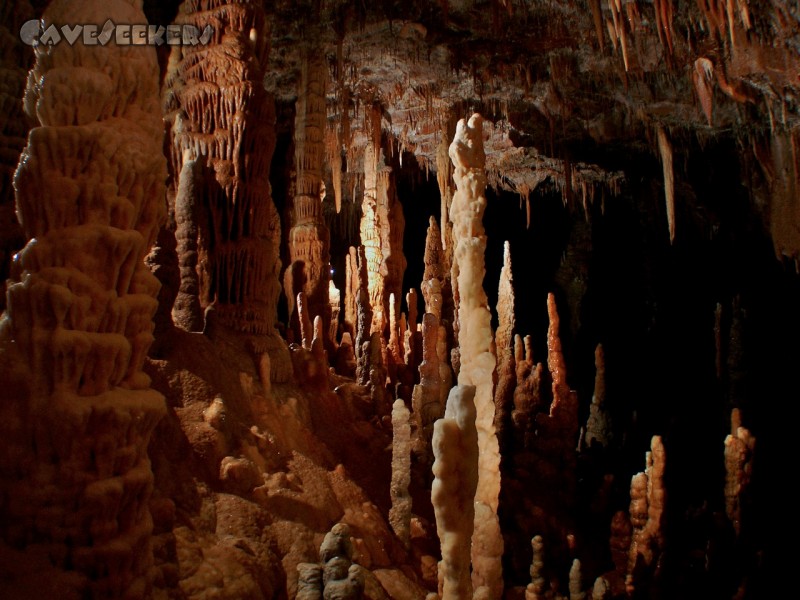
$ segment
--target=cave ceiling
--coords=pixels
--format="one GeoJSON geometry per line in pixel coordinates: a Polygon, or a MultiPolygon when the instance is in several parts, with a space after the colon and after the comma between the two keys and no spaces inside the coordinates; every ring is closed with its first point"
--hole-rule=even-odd
{"type": "Polygon", "coordinates": [[[657,130],[662,129],[673,139],[707,140],[731,135],[745,144],[768,135],[775,128],[795,129],[798,119],[797,93],[800,82],[800,8],[775,0],[720,2],[716,0],[677,3],[667,0],[638,2],[493,0],[440,2],[276,2],[272,13],[270,67],[266,84],[279,100],[292,101],[304,51],[325,52],[329,65],[328,106],[329,129],[339,132],[349,172],[359,172],[360,151],[367,141],[362,129],[366,105],[380,106],[384,133],[390,134],[393,149],[413,153],[422,168],[436,171],[436,150],[444,131],[452,132],[455,120],[479,110],[487,119],[485,139],[491,185],[526,196],[546,179],[564,188],[564,160],[573,185],[592,195],[598,187],[614,192],[624,175],[611,157],[633,152],[658,152],[657,130]]]}

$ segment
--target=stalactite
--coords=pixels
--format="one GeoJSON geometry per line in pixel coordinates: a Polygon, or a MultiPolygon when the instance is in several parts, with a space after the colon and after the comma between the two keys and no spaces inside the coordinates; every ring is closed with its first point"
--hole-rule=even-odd
{"type": "MultiPolygon", "coordinates": [[[[184,185],[180,175],[195,176],[193,172],[182,169],[185,161],[201,162],[200,184],[194,187],[196,197],[180,197],[183,215],[195,215],[178,234],[187,249],[192,250],[188,239],[197,223],[197,282],[199,302],[207,317],[236,331],[252,335],[251,348],[259,353],[274,345],[277,298],[280,292],[279,271],[280,220],[271,199],[269,169],[275,142],[274,103],[261,85],[267,50],[264,12],[258,5],[232,0],[223,0],[213,14],[187,1],[177,16],[176,25],[190,24],[201,29],[211,21],[216,31],[229,31],[228,36],[214,35],[209,45],[174,47],[169,60],[164,91],[164,109],[170,137],[169,160],[175,188],[174,199],[184,185]],[[251,41],[251,32],[260,33],[251,41]]],[[[194,289],[194,275],[188,257],[182,272],[188,279],[180,285],[185,290],[194,289]]],[[[182,298],[182,306],[188,306],[188,299],[182,298]]]]}
{"type": "Polygon", "coordinates": [[[389,512],[389,521],[394,532],[407,548],[410,544],[410,528],[412,501],[408,490],[410,483],[411,461],[411,436],[410,413],[403,400],[399,399],[394,402],[392,413],[392,429],[393,433],[392,452],[392,478],[390,492],[392,506],[389,512]]]}
{"type": "Polygon", "coordinates": [[[449,154],[455,168],[456,193],[453,198],[451,214],[454,225],[455,263],[458,267],[457,281],[460,300],[458,311],[460,356],[459,385],[474,385],[479,445],[479,479],[475,510],[475,531],[472,544],[473,588],[487,587],[492,597],[501,597],[503,586],[501,558],[504,548],[497,515],[498,499],[500,489],[499,448],[494,426],[493,376],[496,365],[487,299],[482,285],[485,272],[484,255],[486,244],[482,220],[486,204],[485,189],[486,185],[485,158],[483,147],[482,116],[475,114],[468,120],[459,121],[454,139],[449,148],[449,154]]]}
{"type": "Polygon", "coordinates": [[[330,253],[330,235],[322,213],[322,203],[326,194],[322,177],[324,153],[324,134],[326,126],[326,90],[328,69],[324,53],[317,48],[311,47],[304,54],[298,94],[294,136],[295,148],[296,191],[288,243],[290,263],[284,275],[284,292],[288,298],[290,315],[294,312],[293,299],[299,291],[305,292],[311,313],[322,316],[325,327],[329,325],[331,319],[328,292],[330,253]]]}
{"type": "MultiPolygon", "coordinates": [[[[85,45],[80,38],[73,44],[37,45],[25,95],[26,111],[39,125],[32,129],[15,175],[17,213],[27,244],[17,255],[8,288],[8,308],[0,320],[0,385],[3,389],[4,415],[0,422],[0,497],[4,498],[0,539],[6,552],[13,548],[63,597],[104,598],[143,598],[151,596],[153,583],[152,519],[149,505],[154,480],[147,452],[150,436],[166,409],[163,396],[152,389],[142,366],[151,343],[159,283],[144,263],[163,220],[166,171],[158,96],[158,64],[153,47],[85,45]]],[[[55,2],[43,13],[44,23],[147,22],[140,8],[124,2],[93,3],[55,2]]],[[[25,597],[39,597],[46,586],[6,567],[3,587],[25,597]]]]}
{"type": "Polygon", "coordinates": [[[672,147],[666,132],[663,127],[659,126],[657,132],[659,150],[662,163],[664,182],[664,186],[670,243],[674,243],[675,229],[674,179],[672,147]]]}
{"type": "Polygon", "coordinates": [[[504,429],[512,407],[515,388],[517,384],[515,364],[514,331],[515,324],[514,307],[514,292],[511,265],[510,244],[506,241],[504,245],[504,263],[501,270],[498,291],[497,311],[499,324],[495,336],[495,342],[498,359],[498,381],[494,396],[495,410],[495,426],[502,447],[504,436],[504,429]]]}
{"type": "Polygon", "coordinates": [[[437,420],[434,426],[433,447],[435,458],[433,466],[434,479],[431,496],[436,518],[437,532],[441,543],[442,559],[439,567],[441,584],[440,597],[444,600],[461,600],[472,597],[473,588],[470,578],[470,540],[473,534],[476,490],[478,486],[478,435],[476,427],[475,387],[459,385],[451,390],[444,418],[437,420]]]}
{"type": "Polygon", "coordinates": [[[725,468],[726,472],[725,485],[726,515],[731,522],[737,535],[741,534],[743,500],[746,498],[752,474],[752,464],[756,440],[749,430],[741,426],[739,410],[734,408],[731,419],[732,424],[731,428],[732,433],[727,436],[724,443],[725,468]]]}
{"type": "Polygon", "coordinates": [[[602,345],[598,344],[595,351],[595,365],[596,371],[595,386],[585,433],[585,443],[588,448],[595,443],[605,448],[610,444],[613,434],[608,413],[605,407],[606,390],[605,392],[605,363],[602,345]]]}
{"type": "Polygon", "coordinates": [[[707,58],[701,57],[695,60],[692,76],[694,86],[699,98],[702,110],[710,127],[713,123],[713,96],[712,79],[714,71],[713,63],[707,58]]]}

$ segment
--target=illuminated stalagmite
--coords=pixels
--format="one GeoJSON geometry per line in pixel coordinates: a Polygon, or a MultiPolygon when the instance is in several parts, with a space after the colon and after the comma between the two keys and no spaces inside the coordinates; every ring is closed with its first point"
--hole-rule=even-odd
{"type": "Polygon", "coordinates": [[[442,559],[440,566],[440,592],[442,600],[462,600],[471,598],[473,589],[470,577],[470,540],[473,534],[475,507],[475,495],[478,484],[478,434],[476,430],[475,389],[472,385],[454,387],[450,392],[444,417],[435,422],[432,442],[435,459],[433,470],[435,478],[432,488],[432,502],[436,516],[437,532],[441,541],[442,559]]]}
{"type": "MultiPolygon", "coordinates": [[[[263,9],[255,4],[229,0],[219,0],[211,11],[194,2],[185,2],[175,22],[193,24],[201,30],[208,24],[215,29],[209,45],[175,47],[170,57],[165,86],[165,118],[170,126],[170,156],[179,247],[191,253],[180,257],[182,280],[176,311],[193,305],[184,295],[193,293],[196,285],[201,310],[212,309],[215,320],[240,333],[273,336],[278,293],[280,221],[270,196],[269,170],[275,142],[273,102],[261,85],[268,47],[263,9]],[[185,177],[199,177],[197,184],[188,185],[185,177]],[[195,259],[195,245],[187,237],[197,235],[195,259]],[[193,161],[201,162],[200,166],[186,168],[193,161]]],[[[196,316],[176,317],[176,321],[197,322],[196,316]]],[[[265,349],[253,340],[258,351],[265,349]]]]}
{"type": "Polygon", "coordinates": [[[361,243],[364,247],[367,263],[369,296],[374,313],[371,330],[383,333],[389,322],[389,305],[391,293],[401,299],[403,274],[406,267],[406,260],[402,251],[403,232],[405,223],[401,203],[397,200],[392,169],[384,164],[381,146],[381,111],[379,106],[374,105],[366,111],[365,123],[368,138],[364,153],[364,190],[360,228],[361,243]]]}
{"type": "Polygon", "coordinates": [[[652,573],[664,547],[664,539],[662,529],[665,501],[664,472],[666,461],[665,450],[660,436],[653,436],[650,451],[646,453],[646,470],[634,475],[631,482],[630,518],[632,526],[632,536],[628,559],[628,574],[626,583],[629,594],[635,590],[644,572],[652,573]]]}
{"type": "Polygon", "coordinates": [[[288,241],[290,262],[284,275],[284,289],[289,305],[290,314],[294,312],[293,299],[299,291],[305,291],[312,317],[321,315],[326,326],[330,323],[330,306],[328,296],[328,289],[330,253],[330,235],[322,215],[322,203],[325,191],[322,175],[324,152],[324,135],[326,119],[325,95],[327,79],[327,67],[324,54],[317,49],[310,49],[304,58],[295,119],[295,152],[296,192],[292,214],[292,225],[288,241]]]}
{"type": "Polygon", "coordinates": [[[424,259],[425,268],[422,282],[420,287],[425,303],[425,312],[433,314],[441,321],[442,315],[442,286],[444,279],[441,239],[438,225],[435,218],[431,215],[426,237],[426,243],[424,259]]]}
{"type": "Polygon", "coordinates": [[[392,480],[390,490],[392,505],[389,514],[389,520],[396,535],[408,547],[410,540],[411,498],[407,489],[410,483],[411,457],[411,438],[410,413],[402,399],[398,399],[394,403],[392,411],[392,426],[393,434],[392,457],[392,480]]]}
{"type": "Polygon", "coordinates": [[[755,450],[756,439],[747,428],[741,426],[741,419],[738,408],[732,411],[731,425],[732,433],[727,436],[724,443],[724,451],[726,475],[725,486],[726,514],[733,525],[737,535],[741,533],[742,517],[742,507],[743,501],[747,494],[751,479],[753,455],[755,450]]]}
{"type": "Polygon", "coordinates": [[[472,545],[473,583],[476,590],[484,585],[495,599],[501,597],[503,586],[501,560],[503,545],[497,513],[500,484],[500,454],[494,425],[495,409],[493,397],[493,374],[496,364],[487,298],[482,285],[485,273],[484,258],[486,243],[482,221],[486,205],[485,189],[486,185],[485,162],[481,115],[475,114],[468,120],[459,121],[454,139],[449,148],[449,154],[455,168],[454,176],[457,190],[453,198],[451,213],[457,270],[457,282],[460,300],[458,310],[460,361],[458,386],[475,385],[476,424],[479,446],[479,482],[476,496],[475,519],[475,532],[472,545]]]}
{"type": "MultiPolygon", "coordinates": [[[[16,591],[4,597],[144,598],[150,595],[153,576],[149,501],[154,481],[147,452],[151,432],[165,411],[164,398],[152,389],[142,367],[151,342],[159,283],[143,263],[164,216],[164,182],[166,174],[159,109],[156,53],[151,47],[85,46],[80,39],[73,45],[39,46],[25,96],[26,112],[39,123],[31,132],[16,177],[18,215],[28,243],[16,257],[8,307],[0,325],[0,383],[5,391],[0,430],[4,441],[0,455],[0,496],[4,498],[0,534],[3,544],[19,550],[16,591]]],[[[44,23],[146,22],[138,4],[114,0],[53,3],[44,15],[44,23]]]]}

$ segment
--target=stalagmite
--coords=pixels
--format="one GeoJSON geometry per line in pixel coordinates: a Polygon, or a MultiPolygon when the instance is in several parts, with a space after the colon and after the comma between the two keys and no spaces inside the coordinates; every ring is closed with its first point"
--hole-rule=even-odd
{"type": "Polygon", "coordinates": [[[573,561],[569,574],[569,600],[583,600],[586,598],[586,594],[583,589],[582,573],[580,560],[576,558],[573,561]]]}
{"type": "Polygon", "coordinates": [[[346,269],[344,329],[350,333],[352,337],[356,337],[357,313],[357,303],[359,284],[359,273],[357,253],[356,248],[351,246],[346,257],[346,269]]]}
{"type": "Polygon", "coordinates": [[[603,447],[607,447],[612,439],[612,434],[609,415],[605,407],[605,363],[602,345],[598,344],[595,351],[595,365],[596,369],[595,386],[585,433],[585,443],[588,448],[595,442],[603,447]]]}
{"type": "Polygon", "coordinates": [[[516,386],[513,391],[513,408],[511,418],[515,434],[523,443],[525,448],[529,447],[530,437],[535,414],[539,409],[541,402],[541,386],[543,367],[541,363],[534,365],[532,354],[532,341],[529,335],[523,339],[517,334],[514,341],[516,386]]]}
{"type": "Polygon", "coordinates": [[[416,436],[415,449],[419,456],[419,460],[424,464],[430,464],[431,455],[429,448],[434,423],[444,414],[445,404],[441,402],[440,360],[437,353],[439,324],[435,315],[427,313],[423,316],[422,331],[422,340],[423,354],[419,369],[421,382],[413,387],[412,400],[413,415],[416,428],[416,436]]]}
{"type": "Polygon", "coordinates": [[[458,124],[455,137],[449,148],[449,154],[455,168],[454,177],[457,189],[453,199],[451,214],[454,225],[455,261],[458,267],[457,282],[460,300],[458,310],[460,361],[458,385],[475,385],[476,425],[479,443],[479,482],[476,497],[475,520],[475,533],[472,544],[473,584],[475,588],[487,587],[492,597],[501,598],[503,586],[501,558],[504,548],[497,515],[498,500],[500,489],[500,461],[499,448],[494,426],[493,378],[496,360],[492,350],[493,342],[487,298],[482,285],[485,272],[484,255],[486,244],[482,220],[486,205],[485,189],[486,185],[485,160],[483,145],[482,117],[475,113],[468,122],[462,119],[458,124]]]}
{"type": "Polygon", "coordinates": [[[357,381],[365,385],[370,373],[364,367],[368,358],[363,351],[364,346],[371,334],[371,326],[373,319],[373,313],[370,301],[367,282],[368,278],[364,246],[360,246],[358,250],[358,292],[356,301],[357,311],[357,319],[355,345],[355,350],[357,362],[357,381]]]}
{"type": "Polygon", "coordinates": [[[410,543],[411,497],[408,490],[410,483],[411,459],[411,437],[410,414],[403,400],[399,399],[394,402],[392,413],[392,429],[393,433],[392,452],[392,478],[390,490],[392,506],[389,512],[389,521],[395,533],[404,545],[408,547],[410,543]]]}
{"type": "Polygon", "coordinates": [[[515,369],[514,330],[515,323],[514,310],[514,292],[511,265],[510,245],[505,241],[504,248],[504,263],[501,271],[498,292],[497,312],[499,322],[495,337],[495,342],[498,359],[498,382],[494,397],[495,407],[495,425],[498,437],[502,443],[504,430],[512,406],[515,388],[517,384],[515,369]]]}
{"type": "Polygon", "coordinates": [[[662,126],[657,128],[658,145],[662,163],[664,182],[664,186],[670,243],[674,242],[675,230],[674,180],[672,147],[666,132],[662,126]]]}
{"type": "Polygon", "coordinates": [[[434,217],[431,215],[427,232],[424,261],[425,267],[423,278],[420,288],[425,302],[425,312],[433,314],[441,321],[442,315],[442,284],[444,279],[442,261],[442,252],[439,228],[434,217]]]}
{"type": "Polygon", "coordinates": [[[473,587],[470,578],[470,541],[472,537],[474,524],[475,495],[478,484],[478,435],[476,430],[475,387],[459,385],[451,390],[444,418],[435,422],[433,437],[433,451],[436,459],[433,465],[434,480],[431,495],[436,517],[437,532],[441,541],[442,559],[440,564],[441,600],[460,600],[472,598],[473,587]]]}
{"type": "Polygon", "coordinates": [[[196,202],[201,193],[203,165],[202,160],[192,159],[185,156],[178,179],[178,187],[173,200],[176,225],[177,252],[180,272],[180,284],[172,310],[173,323],[188,331],[202,331],[204,326],[203,308],[200,301],[200,283],[197,269],[198,263],[198,245],[200,210],[196,202]]]}
{"type": "MultiPolygon", "coordinates": [[[[0,321],[0,386],[3,390],[3,417],[0,421],[0,495],[3,499],[0,547],[22,552],[22,562],[35,565],[42,581],[23,580],[26,574],[4,569],[3,587],[17,597],[46,597],[35,592],[50,586],[63,598],[150,598],[153,582],[152,521],[149,504],[154,481],[147,452],[150,435],[165,412],[164,396],[152,390],[142,367],[151,342],[159,283],[143,263],[163,219],[166,170],[158,96],[158,67],[155,49],[137,46],[87,45],[77,39],[74,44],[37,45],[25,95],[26,112],[39,123],[31,131],[15,177],[17,215],[28,243],[17,255],[8,290],[8,309],[0,321]]],[[[138,5],[116,0],[54,3],[44,12],[43,23],[147,22],[138,5]]]]}
{"type": "Polygon", "coordinates": [[[301,343],[302,347],[308,350],[311,350],[314,331],[311,318],[307,304],[307,300],[304,292],[298,292],[296,301],[298,318],[300,325],[301,343]]]}
{"type": "Polygon", "coordinates": [[[727,436],[724,443],[725,447],[724,451],[726,472],[725,485],[726,514],[733,525],[737,535],[741,533],[743,499],[746,497],[752,474],[752,463],[756,440],[749,430],[741,426],[740,422],[739,409],[734,409],[732,415],[732,433],[727,436]]]}
{"type": "Polygon", "coordinates": [[[330,254],[330,235],[322,214],[322,205],[325,195],[325,189],[322,177],[324,150],[324,135],[326,124],[326,87],[328,71],[324,53],[315,48],[309,48],[303,58],[301,80],[299,85],[295,125],[295,152],[296,192],[292,214],[292,224],[288,242],[290,263],[284,275],[284,292],[288,298],[290,315],[294,312],[293,300],[300,291],[305,292],[311,314],[321,316],[325,327],[329,326],[331,319],[328,289],[330,254]]]}
{"type": "MultiPolygon", "coordinates": [[[[197,287],[200,306],[208,318],[236,331],[254,335],[249,341],[257,354],[274,347],[276,309],[280,286],[278,282],[280,231],[280,221],[272,200],[269,173],[275,142],[274,103],[261,84],[269,46],[264,13],[259,5],[231,0],[221,0],[212,12],[192,2],[185,2],[176,19],[177,25],[190,24],[201,30],[211,24],[216,32],[208,45],[173,46],[168,65],[164,93],[165,119],[169,126],[170,147],[168,155],[173,182],[170,198],[179,217],[177,236],[185,251],[193,252],[189,237],[196,236],[196,272],[192,256],[180,257],[182,269],[181,289],[185,295],[197,287]],[[200,165],[185,170],[185,163],[196,160],[200,165]],[[183,177],[200,178],[197,185],[184,181],[183,177]]],[[[186,322],[196,328],[196,308],[192,308],[186,322]]],[[[183,296],[178,307],[179,313],[192,304],[183,296]]]]}
{"type": "Polygon", "coordinates": [[[408,324],[404,339],[404,361],[407,366],[413,369],[417,367],[422,358],[416,355],[417,341],[420,335],[417,331],[417,324],[418,296],[415,289],[412,287],[406,295],[406,301],[408,308],[408,324]]]}
{"type": "Polygon", "coordinates": [[[394,293],[391,292],[389,302],[390,313],[389,322],[390,331],[389,338],[389,346],[390,354],[395,364],[402,364],[404,359],[403,355],[402,340],[397,315],[397,309],[399,304],[394,293]]]}
{"type": "Polygon", "coordinates": [[[22,99],[32,55],[19,38],[19,31],[23,23],[36,16],[30,3],[22,1],[8,1],[0,9],[0,72],[2,76],[0,87],[0,178],[0,281],[4,286],[0,290],[0,311],[5,310],[6,298],[4,284],[9,276],[9,269],[14,253],[23,247],[26,242],[14,212],[14,198],[13,179],[19,158],[26,143],[27,133],[32,123],[24,112],[22,99]]]}
{"type": "Polygon", "coordinates": [[[629,593],[635,589],[642,571],[652,572],[663,549],[664,544],[662,526],[665,498],[664,480],[665,452],[660,436],[652,436],[651,449],[646,455],[646,470],[633,476],[631,484],[631,494],[630,517],[633,530],[628,560],[628,574],[626,583],[629,593]]]}
{"type": "Polygon", "coordinates": [[[332,347],[335,347],[337,343],[339,320],[341,309],[341,292],[335,285],[333,280],[329,280],[329,287],[328,294],[331,318],[328,330],[328,336],[329,342],[332,347]]]}
{"type": "Polygon", "coordinates": [[[372,331],[382,332],[384,323],[383,301],[384,285],[384,274],[380,271],[384,259],[381,241],[381,232],[383,227],[388,227],[387,223],[381,222],[378,206],[378,194],[379,172],[382,166],[381,135],[381,111],[379,105],[373,105],[365,114],[368,141],[364,153],[364,192],[362,204],[362,216],[360,226],[360,237],[366,258],[369,298],[374,314],[372,325],[372,331]]]}
{"type": "Polygon", "coordinates": [[[525,600],[544,600],[546,591],[546,579],[544,573],[544,543],[541,535],[537,535],[532,538],[531,543],[533,553],[530,571],[531,583],[528,584],[525,593],[525,600]]]}

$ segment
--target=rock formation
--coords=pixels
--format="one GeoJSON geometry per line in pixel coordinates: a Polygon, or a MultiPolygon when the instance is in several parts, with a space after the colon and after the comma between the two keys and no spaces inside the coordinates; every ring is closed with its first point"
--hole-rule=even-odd
{"type": "Polygon", "coordinates": [[[454,226],[455,261],[460,302],[458,308],[460,359],[458,385],[475,385],[475,398],[479,444],[479,483],[476,497],[475,534],[473,541],[473,581],[476,588],[486,586],[493,597],[500,597],[503,588],[501,562],[503,543],[497,516],[498,497],[500,492],[499,449],[494,424],[493,375],[496,363],[492,347],[492,333],[486,295],[482,286],[485,271],[483,254],[487,243],[481,220],[486,206],[482,116],[475,114],[468,120],[459,121],[454,139],[449,148],[449,154],[455,168],[456,192],[453,199],[451,214],[454,226]]]}
{"type": "Polygon", "coordinates": [[[411,498],[408,492],[410,482],[411,460],[411,437],[410,414],[402,399],[397,399],[393,405],[392,416],[393,443],[392,448],[392,480],[390,490],[392,505],[389,514],[389,520],[396,535],[407,546],[410,542],[411,498]]]}
{"type": "Polygon", "coordinates": [[[724,443],[725,468],[726,472],[725,487],[725,511],[737,534],[741,533],[742,519],[742,506],[746,501],[752,474],[752,464],[756,441],[754,437],[749,430],[741,426],[741,418],[738,409],[734,409],[731,416],[732,427],[732,433],[727,436],[724,443]]]}
{"type": "Polygon", "coordinates": [[[326,110],[325,103],[327,72],[324,56],[318,49],[310,48],[304,57],[297,103],[294,135],[295,143],[296,192],[292,214],[292,224],[288,242],[290,262],[284,274],[284,288],[289,304],[290,316],[294,313],[293,298],[302,290],[309,301],[309,309],[314,316],[321,315],[326,328],[331,320],[331,310],[328,295],[330,252],[329,232],[322,215],[322,205],[325,195],[324,183],[322,177],[324,150],[323,138],[326,126],[326,110]]]}
{"type": "Polygon", "coordinates": [[[472,597],[473,587],[470,577],[470,541],[473,535],[476,491],[479,483],[479,451],[474,400],[475,387],[458,385],[451,390],[444,417],[435,423],[432,443],[435,460],[433,466],[434,480],[432,490],[432,501],[436,514],[437,532],[441,541],[442,559],[440,566],[440,595],[443,600],[458,600],[472,597]]]}
{"type": "MultiPolygon", "coordinates": [[[[278,214],[271,200],[269,173],[275,141],[274,104],[261,85],[268,52],[265,17],[261,7],[233,0],[213,4],[213,9],[188,1],[176,20],[177,25],[192,24],[199,30],[210,24],[215,32],[209,45],[174,46],[167,70],[164,95],[165,117],[170,127],[170,161],[179,246],[182,278],[177,312],[188,311],[175,319],[192,327],[199,325],[194,302],[185,297],[197,288],[200,310],[212,310],[214,320],[237,332],[273,337],[278,293],[280,226],[278,214]]],[[[255,341],[254,350],[264,351],[263,342],[255,341]]]]}
{"type": "MultiPolygon", "coordinates": [[[[25,112],[39,123],[31,132],[15,177],[17,211],[27,244],[15,257],[13,276],[8,289],[8,309],[2,319],[0,380],[8,393],[3,411],[0,494],[5,499],[0,537],[6,552],[26,552],[14,560],[37,565],[36,581],[22,581],[33,576],[20,568],[4,586],[28,586],[34,596],[146,598],[151,594],[153,582],[152,521],[149,506],[153,477],[147,450],[151,433],[165,412],[164,397],[153,390],[142,368],[151,342],[159,283],[143,263],[164,217],[165,160],[161,152],[163,135],[159,117],[157,65],[154,49],[129,46],[91,46],[78,39],[74,45],[39,46],[25,93],[25,112]]],[[[130,3],[114,0],[107,2],[54,2],[45,13],[42,23],[146,22],[140,9],[130,3]]]]}

